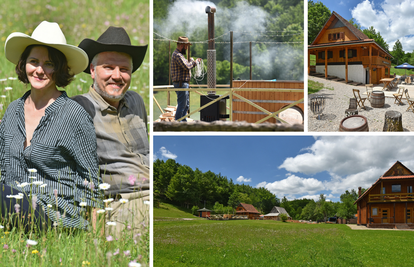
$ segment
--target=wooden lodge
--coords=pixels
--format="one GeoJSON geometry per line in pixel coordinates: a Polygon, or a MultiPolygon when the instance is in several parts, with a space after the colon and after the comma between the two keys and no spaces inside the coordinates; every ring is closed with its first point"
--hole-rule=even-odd
{"type": "Polygon", "coordinates": [[[266,220],[275,220],[279,221],[281,220],[280,217],[281,214],[286,214],[289,220],[293,219],[291,217],[284,208],[280,207],[274,206],[270,212],[270,213],[263,216],[263,219],[266,220]]]}
{"type": "Polygon", "coordinates": [[[316,64],[315,69],[316,73],[324,74],[325,78],[329,76],[333,76],[344,79],[346,83],[351,81],[364,84],[379,84],[381,79],[390,77],[390,72],[392,55],[387,51],[378,45],[373,39],[369,39],[366,35],[334,11],[310,46],[308,46],[308,74],[311,74],[310,55],[316,55],[316,64]]]}
{"type": "Polygon", "coordinates": [[[398,161],[368,189],[362,195],[359,187],[359,196],[355,203],[357,204],[357,224],[369,227],[394,228],[399,228],[403,229],[414,228],[414,221],[413,217],[414,207],[414,195],[413,191],[414,183],[414,173],[398,161]]]}
{"type": "Polygon", "coordinates": [[[236,208],[236,214],[239,215],[246,215],[251,220],[259,219],[260,215],[260,214],[253,205],[250,204],[240,203],[239,204],[236,208]]]}

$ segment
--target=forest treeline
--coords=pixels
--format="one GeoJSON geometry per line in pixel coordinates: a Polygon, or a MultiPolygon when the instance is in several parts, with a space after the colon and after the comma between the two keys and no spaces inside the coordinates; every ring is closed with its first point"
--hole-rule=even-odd
{"type": "MultiPolygon", "coordinates": [[[[218,0],[204,2],[190,1],[159,0],[154,2],[153,12],[154,20],[154,29],[153,56],[154,85],[166,85],[169,81],[169,48],[172,53],[176,48],[176,43],[171,42],[171,49],[168,42],[162,41],[163,37],[173,40],[177,40],[178,36],[187,36],[191,42],[195,42],[191,47],[191,57],[196,58],[203,58],[205,67],[207,67],[207,43],[196,43],[208,40],[207,15],[194,16],[197,10],[210,3],[216,4],[217,8],[215,16],[215,37],[224,36],[217,39],[215,47],[216,53],[216,78],[217,84],[230,84],[230,31],[234,31],[233,68],[233,75],[234,79],[248,80],[250,76],[250,48],[249,41],[253,41],[252,46],[253,61],[252,74],[252,80],[303,80],[303,75],[304,9],[304,1],[300,0],[218,0]],[[184,12],[192,8],[190,15],[184,12]],[[191,16],[191,20],[185,20],[187,16],[191,16]],[[177,24],[174,19],[180,20],[177,24]],[[184,5],[179,7],[180,2],[184,5]]],[[[199,84],[207,84],[207,79],[206,75],[203,80],[198,81],[199,84]]],[[[191,83],[197,83],[192,77],[191,83]]]]}
{"type": "Polygon", "coordinates": [[[337,216],[348,219],[353,217],[356,213],[356,206],[354,203],[358,196],[355,190],[347,191],[340,196],[340,202],[334,202],[326,200],[326,196],[322,193],[317,201],[309,199],[301,199],[289,200],[285,197],[280,199],[266,188],[257,188],[243,184],[235,184],[232,179],[210,171],[202,172],[197,168],[194,170],[188,166],[179,164],[174,159],[169,159],[165,161],[158,159],[153,162],[154,192],[154,198],[155,206],[160,202],[167,202],[187,208],[200,207],[205,207],[212,210],[217,213],[232,213],[235,207],[240,203],[252,204],[261,214],[268,214],[274,206],[284,207],[293,219],[316,220],[322,221],[329,217],[337,216]]]}

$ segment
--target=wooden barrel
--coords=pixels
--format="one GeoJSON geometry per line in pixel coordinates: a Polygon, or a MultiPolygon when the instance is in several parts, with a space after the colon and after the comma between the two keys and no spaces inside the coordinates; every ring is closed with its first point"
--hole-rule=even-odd
{"type": "Polygon", "coordinates": [[[341,122],[339,129],[340,132],[367,132],[369,131],[368,124],[366,117],[365,117],[361,115],[355,115],[344,118],[341,122]]]}
{"type": "Polygon", "coordinates": [[[371,106],[375,108],[382,108],[384,106],[385,102],[385,96],[383,91],[373,91],[371,94],[371,106]]]}
{"type": "Polygon", "coordinates": [[[304,116],[302,111],[299,107],[295,106],[294,106],[283,111],[278,114],[278,117],[285,121],[291,125],[298,124],[303,124],[304,120],[304,116]]]}

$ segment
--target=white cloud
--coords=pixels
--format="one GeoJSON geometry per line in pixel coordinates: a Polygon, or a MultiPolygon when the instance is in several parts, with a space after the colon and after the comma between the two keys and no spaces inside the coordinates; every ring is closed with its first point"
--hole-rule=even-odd
{"type": "Polygon", "coordinates": [[[174,159],[178,158],[176,157],[178,156],[169,151],[164,147],[162,147],[159,149],[159,153],[161,153],[161,157],[163,158],[174,159]]]}
{"type": "Polygon", "coordinates": [[[263,182],[259,183],[256,187],[264,187],[274,194],[278,197],[282,197],[285,196],[292,199],[295,195],[309,193],[315,193],[321,190],[326,189],[322,182],[316,179],[312,178],[302,178],[295,175],[291,175],[285,179],[277,181],[270,183],[263,182]]]}
{"type": "Polygon", "coordinates": [[[403,46],[404,51],[411,52],[414,50],[414,36],[409,36],[414,34],[414,20],[412,19],[414,12],[414,1],[408,0],[402,0],[398,1],[392,0],[386,0],[379,5],[375,6],[373,1],[366,0],[359,3],[356,7],[351,10],[352,16],[364,28],[368,28],[372,25],[378,33],[379,31],[384,39],[389,45],[391,51],[396,40],[399,39],[403,46]]]}
{"type": "Polygon", "coordinates": [[[156,161],[158,158],[156,154],[154,152],[153,157],[153,161],[156,161]]]}
{"type": "Polygon", "coordinates": [[[251,182],[251,178],[247,178],[249,179],[242,177],[244,176],[239,176],[236,180],[239,182],[251,182]]]}

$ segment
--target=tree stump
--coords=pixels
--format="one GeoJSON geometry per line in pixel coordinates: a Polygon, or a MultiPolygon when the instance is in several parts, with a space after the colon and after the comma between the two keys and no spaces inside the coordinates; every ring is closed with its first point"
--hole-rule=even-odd
{"type": "Polygon", "coordinates": [[[385,116],[385,118],[383,130],[385,132],[390,132],[403,131],[402,120],[402,115],[400,112],[396,111],[386,111],[385,116]]]}

